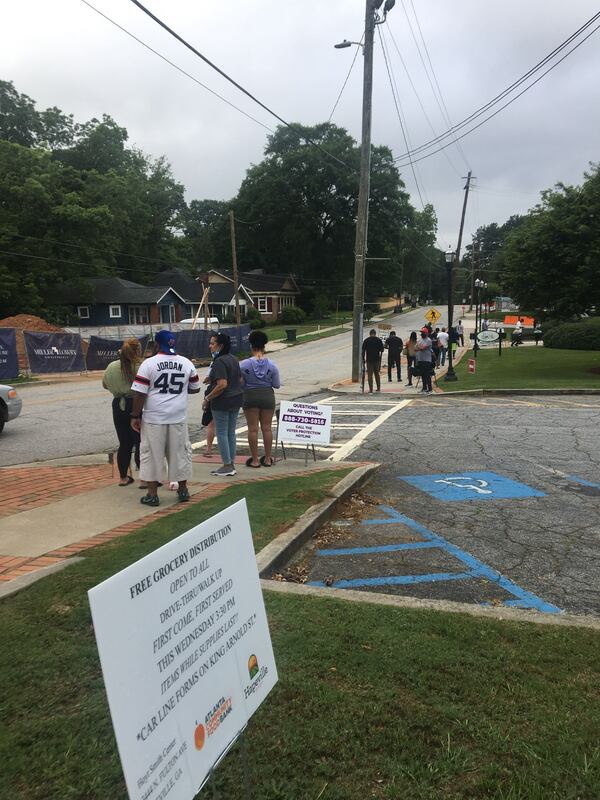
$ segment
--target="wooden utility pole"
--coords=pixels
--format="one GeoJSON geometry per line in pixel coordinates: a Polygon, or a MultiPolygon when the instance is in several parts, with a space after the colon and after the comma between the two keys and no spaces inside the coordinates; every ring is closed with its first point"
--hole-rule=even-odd
{"type": "MultiPolygon", "coordinates": [[[[454,304],[453,289],[453,277],[454,267],[460,265],[460,253],[468,198],[472,176],[472,172],[470,169],[467,176],[467,182],[464,188],[465,192],[462,210],[457,248],[455,252],[453,262],[448,268],[448,329],[451,333],[453,326],[453,308],[454,304]]],[[[445,378],[446,381],[456,381],[457,379],[453,366],[452,342],[451,340],[448,352],[448,369],[445,378]]]]}
{"type": "Polygon", "coordinates": [[[230,209],[229,213],[231,238],[232,256],[232,267],[234,287],[235,309],[236,325],[239,327],[241,323],[240,306],[239,300],[238,281],[237,259],[235,229],[235,222],[234,211],[230,209]]]}

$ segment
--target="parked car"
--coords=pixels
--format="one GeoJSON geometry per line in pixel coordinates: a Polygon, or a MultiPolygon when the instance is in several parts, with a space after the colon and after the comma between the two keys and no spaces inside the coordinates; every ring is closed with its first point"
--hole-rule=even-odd
{"type": "MultiPolygon", "coordinates": [[[[194,318],[182,319],[179,324],[183,330],[191,330],[194,323],[194,318]]],[[[217,317],[209,317],[207,323],[207,327],[211,328],[218,327],[220,323],[217,317]]],[[[205,321],[204,317],[199,317],[196,321],[195,329],[200,329],[204,328],[205,321]]]]}
{"type": "Polygon", "coordinates": [[[20,414],[22,406],[22,401],[18,396],[16,390],[10,386],[0,384],[0,434],[4,427],[5,423],[14,419],[20,414]]]}

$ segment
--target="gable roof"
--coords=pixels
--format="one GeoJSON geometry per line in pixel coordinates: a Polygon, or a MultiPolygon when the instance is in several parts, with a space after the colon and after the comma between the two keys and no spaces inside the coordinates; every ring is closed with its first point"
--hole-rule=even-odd
{"type": "Polygon", "coordinates": [[[105,277],[103,278],[86,278],[85,283],[79,286],[67,288],[63,294],[65,302],[89,304],[91,302],[98,304],[156,304],[171,290],[181,301],[185,302],[175,290],[168,286],[146,286],[118,277],[105,277]]]}
{"type": "MultiPolygon", "coordinates": [[[[228,304],[234,302],[234,291],[233,282],[229,283],[209,283],[210,289],[208,299],[208,304],[219,303],[228,304]]],[[[248,301],[252,302],[247,290],[241,285],[238,288],[239,293],[245,297],[248,301]]]]}
{"type": "MultiPolygon", "coordinates": [[[[298,287],[292,275],[276,274],[265,274],[257,272],[238,272],[238,278],[240,285],[253,294],[260,293],[299,293],[298,287]]],[[[210,276],[211,272],[217,274],[234,283],[231,270],[216,269],[208,270],[210,276]]],[[[217,284],[211,284],[211,292],[212,286],[217,284]]]]}
{"type": "Polygon", "coordinates": [[[196,303],[200,301],[202,293],[201,283],[188,273],[178,268],[173,268],[156,274],[150,282],[152,286],[171,286],[186,303],[196,303]]]}

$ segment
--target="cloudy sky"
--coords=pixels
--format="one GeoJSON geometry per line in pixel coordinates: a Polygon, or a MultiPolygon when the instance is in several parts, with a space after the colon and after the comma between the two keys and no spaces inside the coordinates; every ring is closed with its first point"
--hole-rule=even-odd
{"type": "MultiPolygon", "coordinates": [[[[167,155],[177,179],[186,186],[188,198],[228,199],[235,194],[249,165],[260,161],[268,131],[222,102],[126,35],[80,0],[21,0],[1,8],[1,78],[13,81],[18,90],[33,97],[41,108],[56,105],[82,121],[107,112],[129,131],[130,141],[154,156],[167,155]]],[[[439,217],[439,245],[456,244],[465,174],[470,167],[477,179],[467,214],[466,244],[479,225],[503,220],[536,204],[540,190],[557,182],[578,183],[589,162],[600,160],[599,31],[509,108],[461,141],[463,153],[454,145],[416,165],[422,199],[433,204],[439,217]]],[[[411,144],[414,148],[447,129],[410,30],[419,41],[418,20],[450,118],[455,125],[510,85],[600,10],[600,3],[581,0],[399,0],[382,28],[411,144]]],[[[314,124],[328,119],[352,61],[355,49],[335,50],[333,44],[343,39],[360,40],[364,24],[364,0],[231,0],[219,3],[202,0],[146,0],[150,9],[286,120],[314,124]]],[[[96,8],[271,129],[277,122],[162,30],[128,0],[90,0],[96,8]]],[[[376,36],[372,142],[389,145],[397,156],[406,151],[379,42],[376,36]]],[[[362,62],[359,55],[332,120],[360,138],[362,62]]],[[[401,170],[414,206],[421,207],[415,181],[409,166],[401,170]]]]}

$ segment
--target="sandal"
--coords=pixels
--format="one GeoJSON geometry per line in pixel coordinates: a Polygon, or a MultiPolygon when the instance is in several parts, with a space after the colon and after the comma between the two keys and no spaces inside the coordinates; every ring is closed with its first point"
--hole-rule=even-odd
{"type": "Polygon", "coordinates": [[[260,468],[261,464],[256,465],[252,464],[252,457],[250,457],[246,460],[245,465],[247,467],[252,468],[257,469],[255,468],[260,468]]]}
{"type": "Polygon", "coordinates": [[[131,476],[127,476],[126,482],[124,483],[119,483],[118,485],[122,487],[132,485],[130,484],[134,483],[134,478],[131,476]]]}
{"type": "Polygon", "coordinates": [[[266,464],[266,459],[264,455],[260,457],[260,462],[263,467],[267,467],[268,468],[272,467],[273,463],[272,457],[271,459],[271,463],[266,464]]]}

